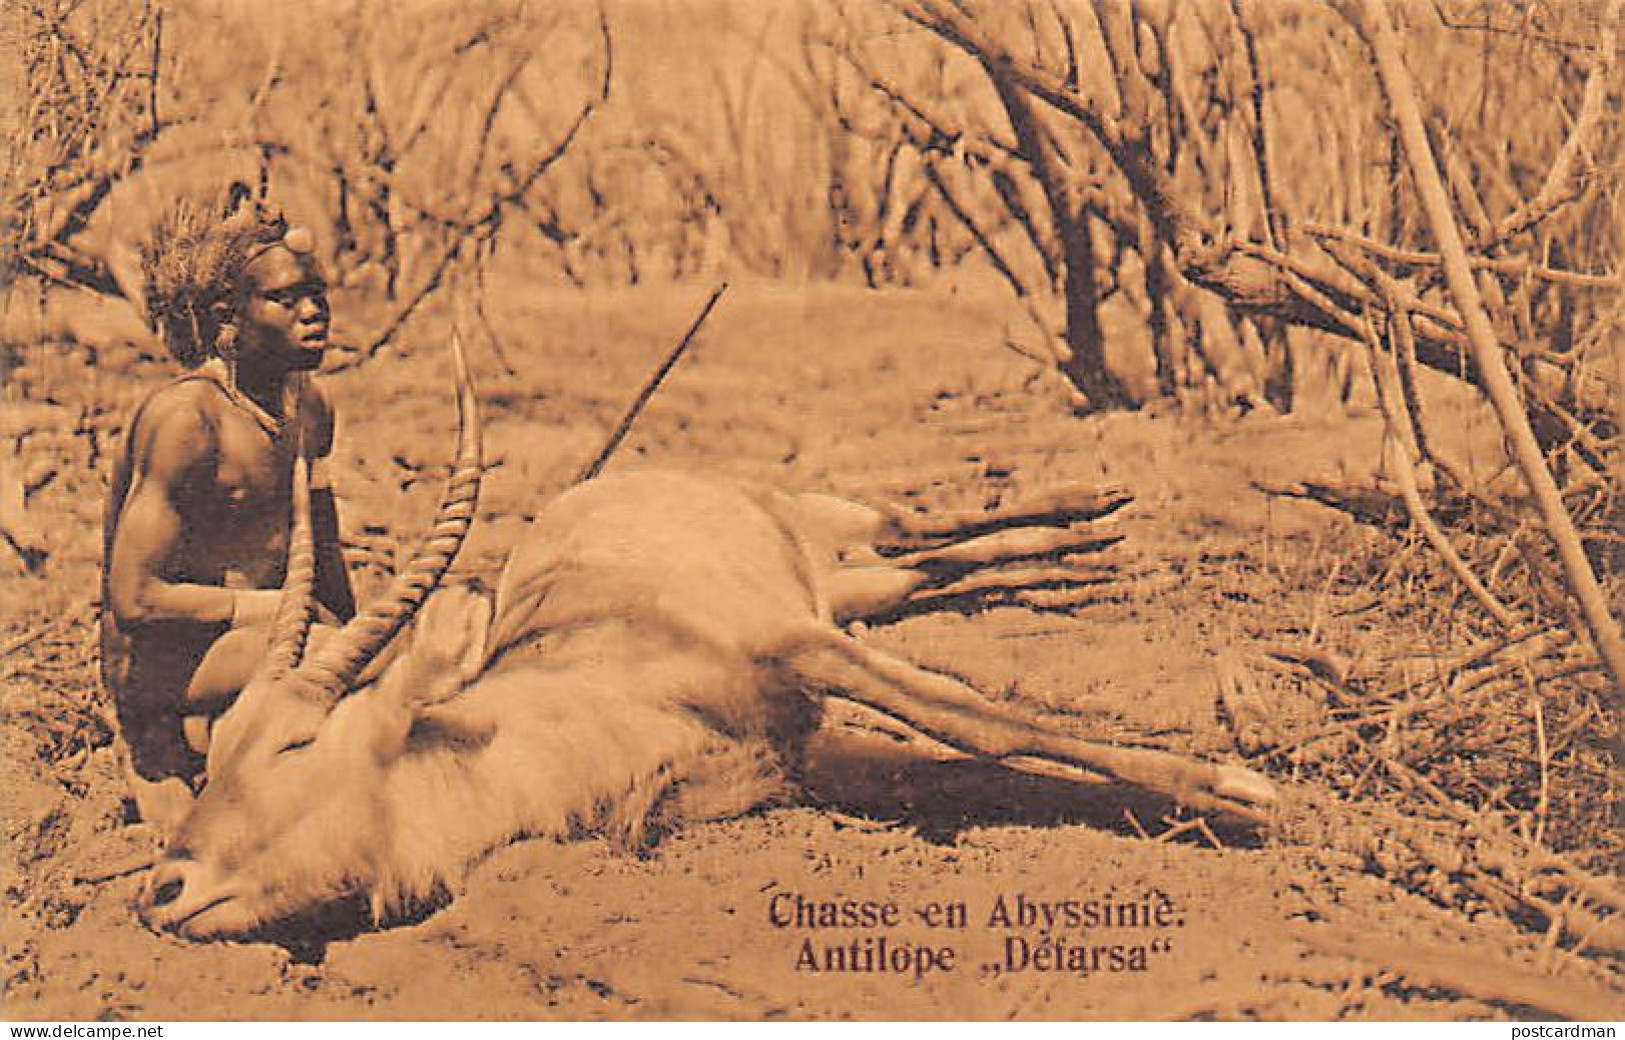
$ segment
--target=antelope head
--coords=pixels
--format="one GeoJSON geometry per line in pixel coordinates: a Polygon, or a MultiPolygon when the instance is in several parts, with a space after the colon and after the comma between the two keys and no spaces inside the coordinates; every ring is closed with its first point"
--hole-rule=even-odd
{"type": "Polygon", "coordinates": [[[375,915],[391,897],[387,866],[390,814],[385,794],[391,766],[404,752],[414,716],[425,705],[454,695],[479,672],[490,611],[482,597],[449,588],[424,605],[453,560],[472,522],[482,468],[479,422],[466,362],[454,335],[452,346],[457,372],[458,444],[456,460],[431,533],[381,601],[306,654],[313,610],[314,565],[306,462],[295,461],[292,528],[287,571],[268,655],[227,713],[216,723],[208,752],[205,787],[172,835],[142,897],[142,914],[147,923],[198,939],[250,933],[301,910],[365,892],[373,895],[375,915]],[[374,682],[363,683],[363,673],[415,617],[414,636],[374,682]]]}

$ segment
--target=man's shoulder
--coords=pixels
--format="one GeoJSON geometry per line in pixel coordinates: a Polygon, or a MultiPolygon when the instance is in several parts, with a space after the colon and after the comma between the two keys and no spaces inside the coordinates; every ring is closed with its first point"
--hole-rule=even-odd
{"type": "Polygon", "coordinates": [[[303,392],[303,408],[311,415],[321,421],[331,423],[335,411],[331,395],[323,380],[318,377],[309,379],[306,383],[303,392]]]}
{"type": "Polygon", "coordinates": [[[138,409],[138,422],[151,422],[166,425],[177,423],[211,423],[220,413],[226,403],[218,387],[212,380],[202,377],[181,377],[150,393],[138,409]]]}
{"type": "Polygon", "coordinates": [[[326,455],[331,449],[335,422],[333,405],[327,390],[315,379],[311,379],[304,385],[300,409],[306,435],[310,440],[310,445],[317,456],[326,455]]]}
{"type": "Polygon", "coordinates": [[[146,398],[137,411],[130,433],[137,454],[163,453],[184,456],[196,456],[211,450],[218,440],[219,417],[225,403],[215,385],[203,378],[187,379],[183,378],[158,389],[146,398]]]}

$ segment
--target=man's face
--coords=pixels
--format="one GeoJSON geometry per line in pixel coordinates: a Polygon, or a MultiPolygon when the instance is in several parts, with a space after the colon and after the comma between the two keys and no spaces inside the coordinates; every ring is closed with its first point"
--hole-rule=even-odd
{"type": "Polygon", "coordinates": [[[328,340],[330,311],[326,295],[327,287],[312,256],[295,252],[278,244],[254,259],[245,270],[245,291],[238,359],[274,363],[293,369],[314,369],[319,366],[328,340]]]}

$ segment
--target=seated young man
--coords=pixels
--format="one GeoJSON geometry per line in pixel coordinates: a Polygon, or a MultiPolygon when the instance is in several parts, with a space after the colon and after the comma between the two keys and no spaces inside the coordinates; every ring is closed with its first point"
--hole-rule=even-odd
{"type": "Polygon", "coordinates": [[[320,622],[331,624],[354,614],[354,600],[338,542],[337,519],[325,464],[333,445],[334,413],[310,379],[328,343],[329,307],[309,232],[264,214],[239,194],[202,204],[182,204],[160,224],[143,251],[148,311],[184,374],[150,396],[133,415],[114,473],[104,535],[103,678],[114,700],[133,769],[132,787],[143,818],[163,824],[185,805],[207,749],[209,725],[231,702],[264,654],[284,572],[291,519],[292,468],[297,451],[310,460],[320,622]]]}

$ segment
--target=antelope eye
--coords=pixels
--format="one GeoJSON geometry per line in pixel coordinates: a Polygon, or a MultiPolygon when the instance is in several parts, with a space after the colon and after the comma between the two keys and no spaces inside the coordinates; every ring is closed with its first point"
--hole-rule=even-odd
{"type": "Polygon", "coordinates": [[[279,755],[285,754],[303,749],[314,743],[314,737],[303,737],[291,741],[283,746],[277,753],[279,755]]]}

